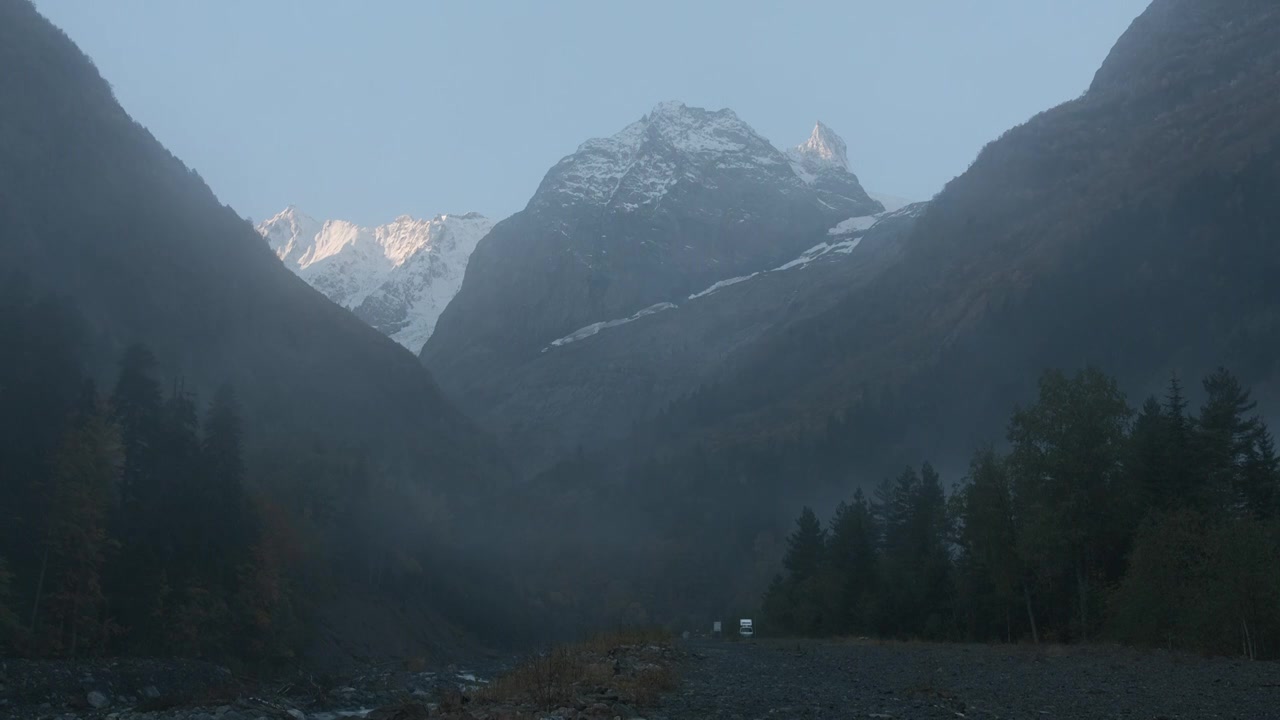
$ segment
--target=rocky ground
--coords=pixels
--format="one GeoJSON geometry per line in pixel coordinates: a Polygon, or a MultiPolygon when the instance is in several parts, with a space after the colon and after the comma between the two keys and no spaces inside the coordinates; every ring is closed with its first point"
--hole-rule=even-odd
{"type": "Polygon", "coordinates": [[[640,708],[656,707],[663,693],[676,688],[671,669],[684,654],[665,641],[652,642],[647,639],[600,639],[474,670],[450,666],[432,671],[398,664],[365,667],[363,671],[332,678],[303,673],[267,681],[238,678],[225,668],[197,661],[132,659],[84,661],[0,660],[0,720],[341,720],[348,717],[375,720],[418,720],[430,717],[450,720],[534,720],[538,718],[581,720],[642,717],[640,708]]]}
{"type": "Polygon", "coordinates": [[[0,660],[0,720],[338,720],[342,718],[401,718],[382,709],[421,706],[422,718],[443,699],[462,697],[484,686],[484,675],[501,673],[502,665],[477,671],[450,666],[429,670],[397,663],[368,666],[340,677],[298,673],[266,681],[234,676],[228,669],[200,661],[133,659],[83,661],[0,660]]]}
{"type": "Polygon", "coordinates": [[[1179,720],[1218,718],[1280,720],[1280,664],[1108,647],[1046,648],[855,641],[696,641],[688,642],[589,643],[530,658],[486,675],[457,668],[372,667],[339,680],[300,675],[293,680],[259,684],[235,678],[222,667],[198,662],[132,660],[81,662],[0,661],[0,718],[7,720],[333,720],[362,717],[371,720],[525,720],[548,719],[750,720],[769,718],[873,718],[888,719],[981,718],[1179,720]]]}
{"type": "Polygon", "coordinates": [[[669,720],[783,718],[981,718],[1175,720],[1207,718],[1280,719],[1280,664],[1103,647],[1045,648],[864,642],[756,641],[748,642],[694,643],[683,666],[681,688],[667,698],[659,717],[669,720]]]}

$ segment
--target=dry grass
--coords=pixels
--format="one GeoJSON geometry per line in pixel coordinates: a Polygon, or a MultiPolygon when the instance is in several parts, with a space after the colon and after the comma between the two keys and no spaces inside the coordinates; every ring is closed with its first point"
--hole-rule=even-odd
{"type": "Polygon", "coordinates": [[[572,705],[584,694],[606,689],[617,696],[619,701],[635,706],[650,707],[657,704],[662,693],[673,689],[677,683],[677,676],[670,666],[662,662],[662,651],[670,646],[670,636],[662,630],[638,629],[621,630],[594,636],[584,642],[554,648],[549,652],[531,659],[504,676],[498,677],[476,693],[475,699],[481,702],[504,703],[519,705],[528,704],[547,710],[572,705]],[[625,669],[620,656],[636,652],[637,657],[628,659],[625,669]],[[656,654],[649,648],[658,648],[656,654]]]}

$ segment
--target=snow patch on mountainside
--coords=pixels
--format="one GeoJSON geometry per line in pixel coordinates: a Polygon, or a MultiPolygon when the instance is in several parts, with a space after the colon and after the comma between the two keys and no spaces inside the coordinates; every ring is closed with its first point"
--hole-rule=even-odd
{"type": "Polygon", "coordinates": [[[429,337],[442,310],[459,290],[470,255],[479,241],[491,228],[494,223],[479,214],[442,215],[428,220],[402,216],[385,225],[370,228],[339,220],[315,221],[292,206],[259,225],[258,231],[285,265],[334,302],[353,311],[359,317],[416,353],[429,337]]]}
{"type": "Polygon", "coordinates": [[[850,218],[837,224],[836,226],[828,230],[828,234],[834,236],[844,235],[856,232],[868,230],[879,221],[880,215],[873,215],[850,218]]]}
{"type": "Polygon", "coordinates": [[[805,266],[818,259],[831,253],[842,254],[851,254],[861,241],[861,236],[852,239],[833,243],[821,243],[807,250],[800,256],[774,269],[769,272],[777,272],[805,266]]]}
{"type": "Polygon", "coordinates": [[[602,330],[626,324],[663,311],[677,308],[678,306],[669,302],[655,304],[645,308],[626,318],[597,322],[579,329],[570,334],[552,341],[548,348],[544,348],[543,352],[552,347],[558,347],[584,339],[595,335],[602,330]]]}
{"type": "Polygon", "coordinates": [[[693,300],[709,295],[723,288],[749,280],[761,273],[757,272],[746,276],[741,276],[719,281],[704,290],[689,296],[688,299],[693,300]]]}

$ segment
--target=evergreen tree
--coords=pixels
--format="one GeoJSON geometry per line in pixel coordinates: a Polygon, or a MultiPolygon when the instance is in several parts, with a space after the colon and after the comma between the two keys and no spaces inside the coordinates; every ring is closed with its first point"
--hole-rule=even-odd
{"type": "Polygon", "coordinates": [[[137,545],[148,529],[147,518],[154,516],[160,489],[157,455],[160,442],[162,394],[155,376],[157,362],[153,354],[144,345],[131,345],[125,352],[121,361],[116,384],[110,401],[115,420],[120,429],[124,454],[120,491],[120,514],[116,523],[122,531],[121,537],[129,545],[137,545]]]}
{"type": "Polygon", "coordinates": [[[961,550],[960,573],[967,600],[967,612],[971,635],[981,638],[991,637],[993,630],[1009,642],[1013,642],[1015,614],[1024,604],[1029,629],[1035,630],[1034,611],[1031,606],[1027,574],[1019,555],[1011,482],[1005,461],[989,447],[978,452],[971,461],[968,475],[955,497],[957,521],[957,541],[961,550]]]}
{"type": "Polygon", "coordinates": [[[1243,475],[1244,464],[1259,433],[1259,420],[1249,416],[1257,405],[1249,399],[1250,392],[1243,388],[1236,377],[1224,368],[1220,368],[1204,379],[1203,383],[1207,398],[1200,412],[1197,438],[1198,466],[1205,479],[1205,485],[1198,500],[1205,506],[1230,514],[1239,515],[1244,511],[1245,481],[1243,475]]]}
{"type": "Polygon", "coordinates": [[[835,592],[831,616],[837,632],[868,632],[872,616],[871,606],[877,587],[878,571],[877,531],[870,506],[860,488],[855,494],[851,503],[840,503],[833,517],[827,553],[830,570],[833,574],[835,592]]]}
{"type": "Polygon", "coordinates": [[[830,619],[826,616],[829,603],[828,575],[824,572],[824,558],[826,547],[826,534],[813,510],[805,506],[796,523],[796,529],[788,538],[784,562],[786,577],[776,577],[767,594],[764,603],[769,624],[791,632],[807,635],[814,635],[829,631],[830,619]]]}
{"type": "Polygon", "coordinates": [[[1150,397],[1145,402],[1134,421],[1130,437],[1129,450],[1125,465],[1130,482],[1128,498],[1134,504],[1137,517],[1145,516],[1148,508],[1173,506],[1182,494],[1182,490],[1173,486],[1169,474],[1170,464],[1168,460],[1171,447],[1171,424],[1164,408],[1155,397],[1150,397]]]}
{"type": "Polygon", "coordinates": [[[0,555],[0,655],[14,656],[19,642],[19,634],[21,627],[19,620],[11,605],[13,577],[4,558],[0,555]]]}
{"type": "Polygon", "coordinates": [[[1167,508],[1180,508],[1196,501],[1203,480],[1196,468],[1193,437],[1195,432],[1194,420],[1187,413],[1188,402],[1185,398],[1179,377],[1175,372],[1171,376],[1163,407],[1164,427],[1164,460],[1154,468],[1164,477],[1163,484],[1165,489],[1160,494],[1164,499],[1157,505],[1167,508]]]}
{"type": "Polygon", "coordinates": [[[214,567],[220,581],[226,582],[240,561],[244,559],[251,540],[244,495],[243,433],[238,404],[230,387],[224,386],[216,392],[206,414],[201,452],[203,479],[202,505],[199,525],[202,533],[201,552],[207,563],[214,567]]]}
{"type": "Polygon", "coordinates": [[[31,629],[46,649],[74,657],[84,651],[103,652],[110,637],[112,623],[105,613],[106,598],[102,584],[103,567],[114,544],[108,537],[107,518],[110,497],[120,474],[122,455],[118,431],[103,409],[82,419],[68,435],[56,458],[49,515],[46,520],[44,552],[31,629]],[[42,596],[47,581],[49,590],[47,601],[42,596]]]}
{"type": "Polygon", "coordinates": [[[796,523],[796,529],[788,539],[784,565],[793,581],[800,582],[817,577],[822,567],[826,541],[826,534],[812,508],[804,507],[796,523]]]}
{"type": "Polygon", "coordinates": [[[876,514],[880,521],[882,536],[882,592],[878,625],[881,632],[891,635],[914,635],[941,636],[951,613],[948,604],[950,576],[950,559],[946,548],[947,528],[946,500],[939,477],[929,464],[925,462],[920,473],[909,467],[893,480],[884,482],[877,490],[876,514]]]}
{"type": "Polygon", "coordinates": [[[180,586],[190,581],[200,581],[209,563],[209,557],[201,552],[202,520],[210,510],[206,505],[209,499],[204,491],[200,437],[196,399],[178,385],[163,404],[156,456],[156,467],[159,480],[154,516],[150,518],[154,533],[150,539],[151,544],[160,554],[159,563],[169,580],[180,586]]]}
{"type": "Polygon", "coordinates": [[[1263,521],[1269,521],[1280,517],[1280,461],[1277,457],[1273,439],[1266,427],[1259,423],[1255,437],[1247,452],[1241,472],[1240,488],[1245,507],[1252,516],[1263,521]]]}
{"type": "Polygon", "coordinates": [[[1059,609],[1072,608],[1059,616],[1063,621],[1074,614],[1076,633],[1085,638],[1099,620],[1094,610],[1096,592],[1092,579],[1106,567],[1117,567],[1114,523],[1126,521],[1112,512],[1111,501],[1120,489],[1130,411],[1114,380],[1091,367],[1070,378],[1058,371],[1047,371],[1040,380],[1038,401],[1033,406],[1015,412],[1008,435],[1012,446],[1010,461],[1015,490],[1015,509],[1022,548],[1042,578],[1074,588],[1074,598],[1059,609]]]}

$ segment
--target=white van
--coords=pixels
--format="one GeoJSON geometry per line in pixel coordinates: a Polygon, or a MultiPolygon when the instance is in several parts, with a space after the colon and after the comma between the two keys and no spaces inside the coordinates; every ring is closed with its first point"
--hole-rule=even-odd
{"type": "Polygon", "coordinates": [[[754,634],[753,623],[752,619],[740,619],[739,635],[746,638],[753,637],[754,634]]]}

